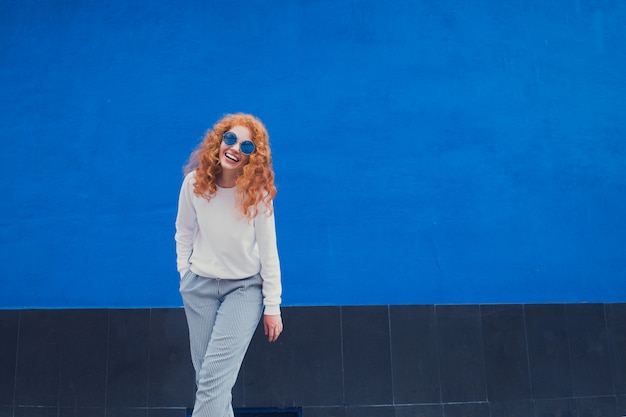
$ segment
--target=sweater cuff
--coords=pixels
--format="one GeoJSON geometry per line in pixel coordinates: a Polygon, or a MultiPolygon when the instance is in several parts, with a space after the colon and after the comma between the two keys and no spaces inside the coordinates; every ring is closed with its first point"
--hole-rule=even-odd
{"type": "Polygon", "coordinates": [[[264,310],[264,314],[267,315],[281,315],[280,306],[281,305],[266,305],[264,310]]]}
{"type": "Polygon", "coordinates": [[[187,273],[188,271],[189,273],[189,268],[188,268],[186,269],[185,269],[181,271],[179,271],[180,276],[180,280],[182,280],[187,273]]]}

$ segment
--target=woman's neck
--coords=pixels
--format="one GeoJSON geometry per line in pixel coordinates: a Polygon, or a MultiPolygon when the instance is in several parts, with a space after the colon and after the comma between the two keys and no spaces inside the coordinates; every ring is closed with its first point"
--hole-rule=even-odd
{"type": "Polygon", "coordinates": [[[228,175],[231,173],[225,172],[221,172],[218,176],[216,182],[217,185],[222,188],[232,188],[236,186],[237,175],[228,175]]]}

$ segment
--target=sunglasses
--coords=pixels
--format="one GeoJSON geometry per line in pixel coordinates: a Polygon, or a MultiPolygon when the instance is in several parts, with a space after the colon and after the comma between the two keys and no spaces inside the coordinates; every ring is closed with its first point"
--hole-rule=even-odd
{"type": "MultiPolygon", "coordinates": [[[[247,140],[240,143],[240,150],[244,155],[248,155],[252,154],[255,150],[255,144],[251,141],[247,140]]],[[[234,146],[237,141],[237,137],[235,133],[231,132],[226,132],[223,136],[223,142],[228,146],[234,146]]]]}

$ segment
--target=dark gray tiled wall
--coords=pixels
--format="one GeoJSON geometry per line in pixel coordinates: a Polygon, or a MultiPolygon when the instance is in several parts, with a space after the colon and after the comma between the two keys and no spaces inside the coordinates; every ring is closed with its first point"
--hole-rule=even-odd
{"type": "Polygon", "coordinates": [[[439,358],[438,364],[441,382],[441,402],[447,403],[474,402],[487,401],[486,390],[485,359],[481,325],[480,307],[468,305],[459,306],[445,305],[436,307],[436,311],[439,358]]]}
{"type": "Polygon", "coordinates": [[[493,403],[497,402],[503,404],[512,401],[531,398],[530,382],[523,307],[519,305],[491,305],[482,307],[482,332],[486,358],[493,358],[485,363],[487,390],[487,397],[493,403]]]}
{"type": "Polygon", "coordinates": [[[530,382],[532,389],[532,395],[534,399],[572,397],[573,395],[568,329],[566,316],[565,305],[532,305],[525,308],[527,343],[530,371],[530,382]]]}
{"type": "MultiPolygon", "coordinates": [[[[388,308],[384,306],[373,306],[371,307],[355,307],[342,309],[342,330],[344,389],[344,400],[347,405],[370,405],[393,404],[393,391],[391,365],[391,353],[388,308]]],[[[366,411],[354,411],[348,415],[363,415],[366,411]]],[[[314,354],[314,345],[309,350],[310,354],[314,354]]]]}
{"type": "Polygon", "coordinates": [[[439,403],[441,399],[440,379],[436,318],[434,305],[412,305],[410,306],[394,306],[390,308],[390,335],[394,397],[395,402],[399,404],[430,403],[439,403]]]}
{"type": "MultiPolygon", "coordinates": [[[[276,344],[266,343],[259,325],[232,395],[236,408],[301,408],[303,417],[616,417],[626,415],[626,304],[549,304],[541,305],[429,305],[325,307],[284,307],[285,332],[276,344]]],[[[193,402],[194,378],[189,356],[186,323],[182,309],[97,309],[89,310],[44,310],[0,311],[0,417],[183,417],[193,402]]]]}

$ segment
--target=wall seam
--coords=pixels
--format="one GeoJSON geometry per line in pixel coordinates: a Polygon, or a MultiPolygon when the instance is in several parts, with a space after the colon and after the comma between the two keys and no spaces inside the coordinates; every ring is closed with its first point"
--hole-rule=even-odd
{"type": "MultiPolygon", "coordinates": [[[[58,359],[58,369],[57,392],[57,398],[56,413],[57,417],[60,417],[60,398],[62,382],[63,366],[63,361],[64,357],[66,333],[68,330],[67,325],[67,321],[63,319],[63,325],[59,325],[60,322],[54,323],[60,327],[60,346],[59,344],[60,351],[58,359]]],[[[58,310],[58,314],[66,314],[67,310],[62,311],[58,310]]]]}
{"type": "Polygon", "coordinates": [[[571,385],[571,391],[570,396],[576,401],[577,395],[576,388],[574,382],[574,376],[572,356],[570,330],[570,310],[566,304],[562,304],[562,310],[564,314],[566,326],[566,342],[568,354],[569,364],[569,377],[571,385]]]}
{"type": "Polygon", "coordinates": [[[344,357],[345,353],[344,348],[343,320],[343,308],[341,305],[339,308],[339,316],[340,336],[341,358],[341,370],[342,392],[342,405],[345,409],[346,405],[346,401],[345,394],[346,396],[345,385],[345,364],[344,357]]]}
{"type": "Polygon", "coordinates": [[[151,365],[152,337],[151,339],[152,333],[152,321],[153,309],[151,308],[149,309],[148,332],[148,365],[146,375],[147,373],[146,380],[146,409],[148,413],[150,406],[150,385],[151,375],[150,377],[151,369],[151,365]]]}
{"type": "Polygon", "coordinates": [[[442,404],[441,408],[442,410],[442,415],[446,416],[445,415],[443,404],[442,383],[441,369],[440,344],[440,338],[438,326],[437,313],[438,306],[433,304],[433,320],[435,329],[434,329],[436,348],[437,364],[437,368],[439,391],[439,404],[442,404]]]}
{"type": "Polygon", "coordinates": [[[108,391],[109,369],[109,362],[110,356],[109,358],[110,350],[109,348],[110,344],[110,329],[111,313],[112,309],[108,309],[107,314],[106,350],[105,359],[105,371],[104,404],[104,415],[105,417],[109,414],[108,405],[108,391]]]}
{"type": "Polygon", "coordinates": [[[13,394],[13,399],[12,403],[13,409],[13,415],[16,409],[17,391],[17,381],[19,361],[20,341],[21,328],[22,314],[22,309],[18,313],[18,318],[16,342],[15,363],[14,375],[13,394]]]}
{"type": "Polygon", "coordinates": [[[534,393],[532,380],[531,365],[529,350],[529,344],[527,323],[526,316],[526,305],[522,303],[522,315],[524,330],[524,344],[526,352],[527,370],[529,386],[529,399],[531,403],[533,410],[534,414],[534,393]]]}
{"type": "Polygon", "coordinates": [[[392,396],[391,400],[395,409],[396,404],[396,400],[395,395],[396,394],[395,387],[394,359],[393,354],[393,349],[391,321],[391,309],[390,305],[387,305],[388,333],[389,352],[390,364],[391,382],[392,396]]]}

